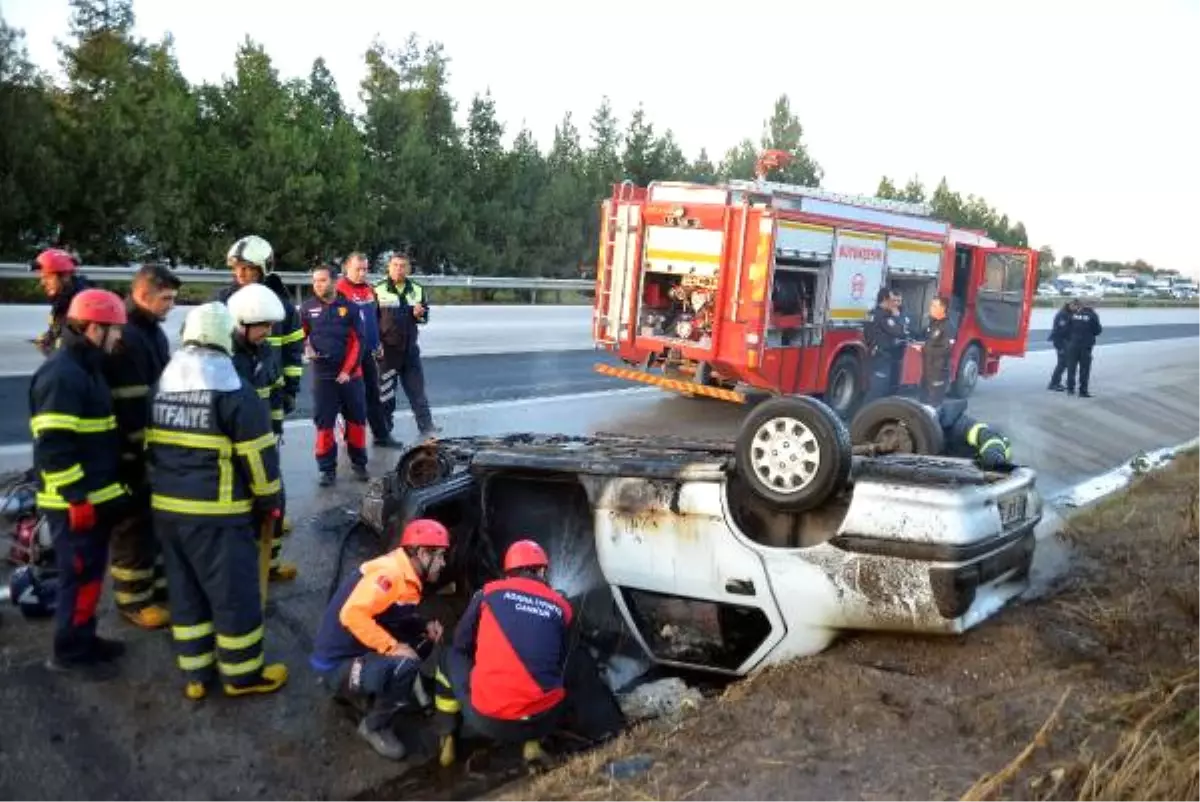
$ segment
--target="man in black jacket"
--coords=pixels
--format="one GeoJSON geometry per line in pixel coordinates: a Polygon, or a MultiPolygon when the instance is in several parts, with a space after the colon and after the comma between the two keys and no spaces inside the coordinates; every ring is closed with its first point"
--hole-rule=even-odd
{"type": "Polygon", "coordinates": [[[47,330],[33,341],[43,356],[49,356],[58,345],[68,309],[75,295],[92,286],[88,280],[77,272],[78,262],[74,255],[62,249],[53,248],[41,252],[33,264],[33,269],[39,271],[39,281],[50,302],[50,313],[47,330]]]}
{"type": "MultiPolygon", "coordinates": [[[[388,278],[374,286],[379,308],[379,331],[382,349],[381,398],[384,404],[386,422],[392,426],[396,404],[396,389],[401,387],[409,402],[421,437],[431,437],[440,431],[433,421],[426,396],[418,339],[419,327],[427,324],[429,317],[429,300],[423,286],[409,277],[409,260],[402,255],[393,253],[388,260],[388,278]]],[[[368,354],[363,354],[364,361],[372,357],[368,354]]]]}
{"type": "Polygon", "coordinates": [[[864,404],[891,393],[894,366],[905,345],[905,333],[898,313],[900,298],[886,288],[880,288],[877,297],[877,305],[870,313],[863,330],[864,340],[868,354],[868,387],[862,402],[864,404]]]}
{"type": "Polygon", "coordinates": [[[1077,371],[1079,382],[1079,397],[1090,397],[1089,384],[1092,359],[1092,351],[1096,339],[1102,332],[1102,327],[1098,316],[1092,308],[1077,301],[1078,306],[1070,313],[1067,330],[1067,361],[1066,370],[1067,394],[1074,394],[1075,390],[1077,371]]]}
{"type": "Polygon", "coordinates": [[[1056,364],[1047,389],[1060,392],[1066,390],[1061,381],[1067,366],[1066,349],[1067,342],[1068,324],[1072,313],[1079,308],[1079,299],[1072,299],[1066,303],[1056,313],[1053,319],[1048,340],[1054,346],[1057,356],[1056,364]]]}
{"type": "Polygon", "coordinates": [[[921,402],[937,407],[946,396],[951,352],[954,341],[947,316],[948,300],[940,295],[930,301],[929,311],[930,320],[922,350],[921,402]]]}
{"type": "Polygon", "coordinates": [[[121,477],[132,497],[123,518],[113,527],[110,572],[114,581],[114,596],[118,610],[129,622],[147,629],[157,629],[170,622],[166,602],[167,584],[160,548],[152,529],[149,489],[144,452],[145,429],[149,421],[150,395],[170,357],[169,343],[161,325],[174,306],[181,281],[168,267],[150,263],[138,270],[133,279],[120,345],[105,361],[105,375],[110,387],[121,440],[121,477]]]}

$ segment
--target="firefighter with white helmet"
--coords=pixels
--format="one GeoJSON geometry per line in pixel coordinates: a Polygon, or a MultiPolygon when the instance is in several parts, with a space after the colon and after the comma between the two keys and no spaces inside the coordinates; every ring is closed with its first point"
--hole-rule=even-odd
{"type": "Polygon", "coordinates": [[[259,584],[257,534],[264,522],[281,517],[279,457],[267,407],[239,375],[232,361],[235,320],[223,303],[208,303],[191,310],[184,324],[180,347],[164,370],[152,401],[151,421],[146,438],[151,480],[151,505],[162,544],[170,588],[171,627],[179,666],[186,677],[185,696],[193,701],[204,698],[219,674],[226,696],[276,692],[288,679],[287,667],[280,663],[265,665],[263,614],[259,584]]]}
{"type": "MultiPolygon", "coordinates": [[[[236,324],[233,341],[233,362],[240,376],[255,389],[256,393],[268,406],[274,420],[282,420],[282,408],[276,406],[284,380],[278,356],[266,341],[273,326],[285,319],[286,312],[277,295],[263,284],[252,283],[243,287],[231,295],[227,304],[236,324]]],[[[291,581],[299,574],[295,564],[281,561],[282,542],[285,532],[282,519],[276,524],[271,553],[271,565],[269,577],[272,581],[291,581]]],[[[281,510],[286,516],[286,494],[281,488],[281,510]]]]}

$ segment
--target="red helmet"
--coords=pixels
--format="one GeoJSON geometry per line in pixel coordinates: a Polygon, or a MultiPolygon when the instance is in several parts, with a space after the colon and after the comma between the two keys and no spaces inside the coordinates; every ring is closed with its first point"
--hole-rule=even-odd
{"type": "Polygon", "coordinates": [[[445,526],[433,519],[415,519],[405,526],[400,541],[400,547],[419,547],[448,549],[450,545],[449,533],[445,526]]]}
{"type": "Polygon", "coordinates": [[[526,539],[518,541],[509,546],[505,554],[503,568],[506,573],[519,568],[529,568],[548,567],[549,561],[546,553],[540,545],[534,541],[526,539]]]}
{"type": "Polygon", "coordinates": [[[127,321],[125,305],[121,298],[111,291],[95,288],[90,288],[81,291],[74,296],[67,311],[66,319],[99,324],[122,325],[127,321]]]}
{"type": "Polygon", "coordinates": [[[35,261],[37,266],[43,273],[64,274],[72,273],[76,270],[77,264],[73,256],[64,250],[52,248],[45,250],[38,255],[35,261]]]}

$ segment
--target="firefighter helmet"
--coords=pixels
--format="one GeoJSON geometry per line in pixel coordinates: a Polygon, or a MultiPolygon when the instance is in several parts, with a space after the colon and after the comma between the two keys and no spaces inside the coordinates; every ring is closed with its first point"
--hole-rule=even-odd
{"type": "Polygon", "coordinates": [[[227,254],[227,266],[232,267],[238,262],[244,262],[260,269],[264,274],[269,273],[273,264],[273,249],[268,241],[258,235],[248,235],[237,240],[230,248],[227,254]]]}
{"type": "Polygon", "coordinates": [[[549,561],[544,549],[535,541],[526,539],[518,541],[509,546],[505,554],[503,568],[506,573],[520,568],[531,568],[548,567],[549,561]]]}
{"type": "Polygon", "coordinates": [[[232,332],[235,326],[233,318],[226,306],[219,302],[210,302],[196,307],[189,312],[185,320],[181,335],[181,343],[186,344],[195,344],[216,348],[228,354],[232,354],[232,332]]]}
{"type": "Polygon", "coordinates": [[[450,545],[449,533],[445,526],[437,521],[430,519],[415,519],[405,526],[400,541],[400,547],[419,547],[448,549],[450,545]]]}
{"type": "Polygon", "coordinates": [[[272,324],[285,320],[285,311],[282,303],[274,291],[263,284],[252,283],[238,289],[228,298],[227,305],[229,311],[236,323],[245,326],[260,324],[272,324]]]}
{"type": "Polygon", "coordinates": [[[67,319],[88,323],[115,325],[124,325],[127,320],[125,305],[120,296],[110,291],[97,288],[89,288],[77,293],[72,299],[66,315],[67,319]]]}
{"type": "Polygon", "coordinates": [[[55,248],[51,248],[43,251],[35,258],[35,266],[43,273],[62,274],[74,273],[78,265],[76,260],[71,254],[64,250],[55,248]]]}

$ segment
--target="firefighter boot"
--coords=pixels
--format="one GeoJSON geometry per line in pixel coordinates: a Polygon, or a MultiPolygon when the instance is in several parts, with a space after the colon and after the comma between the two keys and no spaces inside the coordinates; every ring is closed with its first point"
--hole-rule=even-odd
{"type": "Polygon", "coordinates": [[[187,699],[191,701],[200,701],[206,698],[208,691],[206,683],[199,681],[192,681],[185,684],[184,694],[187,699]]]}
{"type": "Polygon", "coordinates": [[[140,628],[151,630],[162,628],[170,623],[170,616],[167,609],[158,605],[149,605],[134,611],[122,611],[122,615],[129,621],[140,628]]]}
{"type": "Polygon", "coordinates": [[[390,724],[377,728],[372,728],[369,724],[370,718],[366,717],[360,723],[357,730],[358,734],[368,743],[377,754],[388,759],[396,761],[402,760],[407,753],[405,746],[393,730],[390,724]]]}
{"type": "Polygon", "coordinates": [[[288,670],[285,664],[275,662],[264,667],[258,681],[252,685],[242,686],[234,686],[227,683],[224,686],[224,691],[227,696],[239,696],[253,694],[263,694],[275,692],[281,688],[288,680],[288,670]]]}

